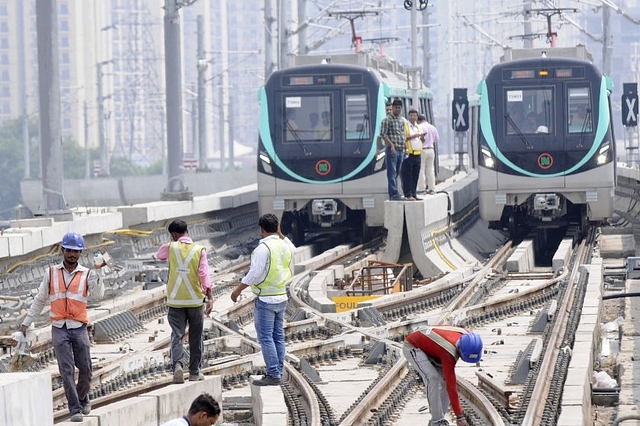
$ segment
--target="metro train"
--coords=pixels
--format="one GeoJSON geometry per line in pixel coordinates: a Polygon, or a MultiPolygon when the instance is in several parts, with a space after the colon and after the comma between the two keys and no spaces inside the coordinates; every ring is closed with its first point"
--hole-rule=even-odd
{"type": "Polygon", "coordinates": [[[511,238],[515,238],[526,229],[547,229],[578,224],[584,233],[591,222],[605,220],[613,214],[613,194],[616,182],[615,144],[611,114],[612,81],[587,60],[564,57],[546,57],[543,52],[539,57],[519,59],[495,65],[477,87],[480,100],[477,156],[478,164],[479,209],[481,218],[488,222],[490,228],[508,230],[511,238]]]}
{"type": "MultiPolygon", "coordinates": [[[[257,169],[258,173],[258,198],[260,214],[273,213],[280,217],[283,233],[291,235],[296,246],[302,244],[309,234],[355,232],[365,241],[372,229],[384,225],[384,201],[388,198],[384,144],[377,141],[387,100],[401,99],[404,103],[403,114],[407,113],[411,103],[412,95],[406,70],[395,62],[372,57],[361,54],[333,56],[328,64],[324,57],[299,56],[295,66],[272,73],[259,93],[260,111],[257,169]]],[[[417,91],[420,102],[418,108],[430,121],[432,117],[432,92],[425,87],[417,91]]]]}

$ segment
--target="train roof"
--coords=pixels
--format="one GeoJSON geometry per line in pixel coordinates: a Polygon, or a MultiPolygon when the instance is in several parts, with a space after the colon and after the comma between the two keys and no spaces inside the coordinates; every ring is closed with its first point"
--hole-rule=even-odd
{"type": "Polygon", "coordinates": [[[325,63],[351,65],[380,71],[380,70],[394,73],[407,74],[407,68],[394,60],[386,57],[373,56],[365,52],[358,53],[329,55],[295,55],[289,57],[289,66],[314,65],[325,63]]]}
{"type": "Polygon", "coordinates": [[[529,57],[500,63],[493,66],[487,76],[494,75],[504,69],[545,67],[546,66],[551,67],[574,66],[578,65],[587,67],[593,69],[596,74],[601,74],[597,67],[594,64],[587,60],[573,57],[556,57],[540,56],[538,57],[529,57]]]}
{"type": "MultiPolygon", "coordinates": [[[[365,51],[360,53],[333,55],[310,55],[290,56],[289,61],[290,67],[272,73],[270,78],[281,74],[300,73],[316,73],[320,70],[324,69],[326,70],[331,69],[341,73],[341,70],[352,70],[361,72],[366,71],[373,74],[390,88],[392,93],[387,93],[387,95],[401,96],[404,91],[411,93],[409,75],[409,70],[404,66],[400,64],[396,61],[388,58],[369,55],[365,51]]],[[[423,86],[418,90],[428,97],[432,97],[432,93],[430,89],[423,86]]]]}
{"type": "Polygon", "coordinates": [[[579,45],[572,47],[559,47],[537,48],[515,49],[511,48],[507,48],[504,50],[504,54],[501,58],[501,63],[509,62],[520,59],[533,58],[539,58],[543,56],[557,58],[570,58],[581,59],[586,61],[593,62],[593,58],[584,45],[579,45]]]}

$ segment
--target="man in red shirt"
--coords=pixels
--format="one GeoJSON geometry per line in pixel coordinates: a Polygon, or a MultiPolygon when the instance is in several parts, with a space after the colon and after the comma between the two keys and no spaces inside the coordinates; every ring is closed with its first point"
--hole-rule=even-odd
{"type": "Polygon", "coordinates": [[[425,330],[412,332],[406,338],[403,347],[404,356],[419,374],[426,387],[428,404],[432,418],[429,424],[431,426],[450,424],[444,419],[450,403],[455,414],[457,426],[469,426],[464,415],[458,394],[455,371],[455,365],[459,357],[465,362],[476,363],[481,360],[483,345],[481,337],[477,334],[455,326],[440,325],[426,328],[425,330]]]}

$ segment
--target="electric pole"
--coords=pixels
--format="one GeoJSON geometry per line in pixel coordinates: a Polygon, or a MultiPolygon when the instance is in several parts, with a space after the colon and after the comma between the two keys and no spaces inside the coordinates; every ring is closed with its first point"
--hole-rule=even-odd
{"type": "Polygon", "coordinates": [[[70,213],[65,201],[63,191],[64,172],[61,133],[60,88],[59,79],[57,13],[57,0],[36,0],[36,10],[38,61],[39,103],[42,171],[42,199],[38,215],[59,215],[70,220],[70,213]]]}
{"type": "Polygon", "coordinates": [[[162,200],[192,200],[194,195],[186,190],[182,177],[183,161],[182,118],[182,86],[181,63],[180,16],[179,7],[192,4],[194,1],[176,0],[165,0],[164,31],[165,61],[166,103],[167,145],[168,169],[168,182],[165,190],[162,194],[162,200]]]}
{"type": "Polygon", "coordinates": [[[197,90],[198,96],[198,128],[199,156],[198,169],[205,171],[209,170],[206,161],[207,155],[206,100],[206,93],[205,74],[208,67],[205,55],[204,36],[204,20],[203,15],[197,15],[198,48],[197,65],[198,77],[198,86],[197,90]]]}

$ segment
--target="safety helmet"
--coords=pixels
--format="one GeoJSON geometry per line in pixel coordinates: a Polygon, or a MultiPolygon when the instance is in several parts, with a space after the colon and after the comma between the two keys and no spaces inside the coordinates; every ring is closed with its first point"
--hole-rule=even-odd
{"type": "Polygon", "coordinates": [[[473,332],[469,332],[462,335],[458,341],[457,346],[460,353],[461,358],[466,362],[471,363],[476,363],[480,361],[482,356],[483,344],[481,337],[477,333],[473,332]]]}
{"type": "Polygon", "coordinates": [[[84,250],[85,246],[84,244],[84,240],[81,234],[72,232],[68,232],[70,233],[65,234],[60,245],[64,248],[71,250],[84,250]]]}

